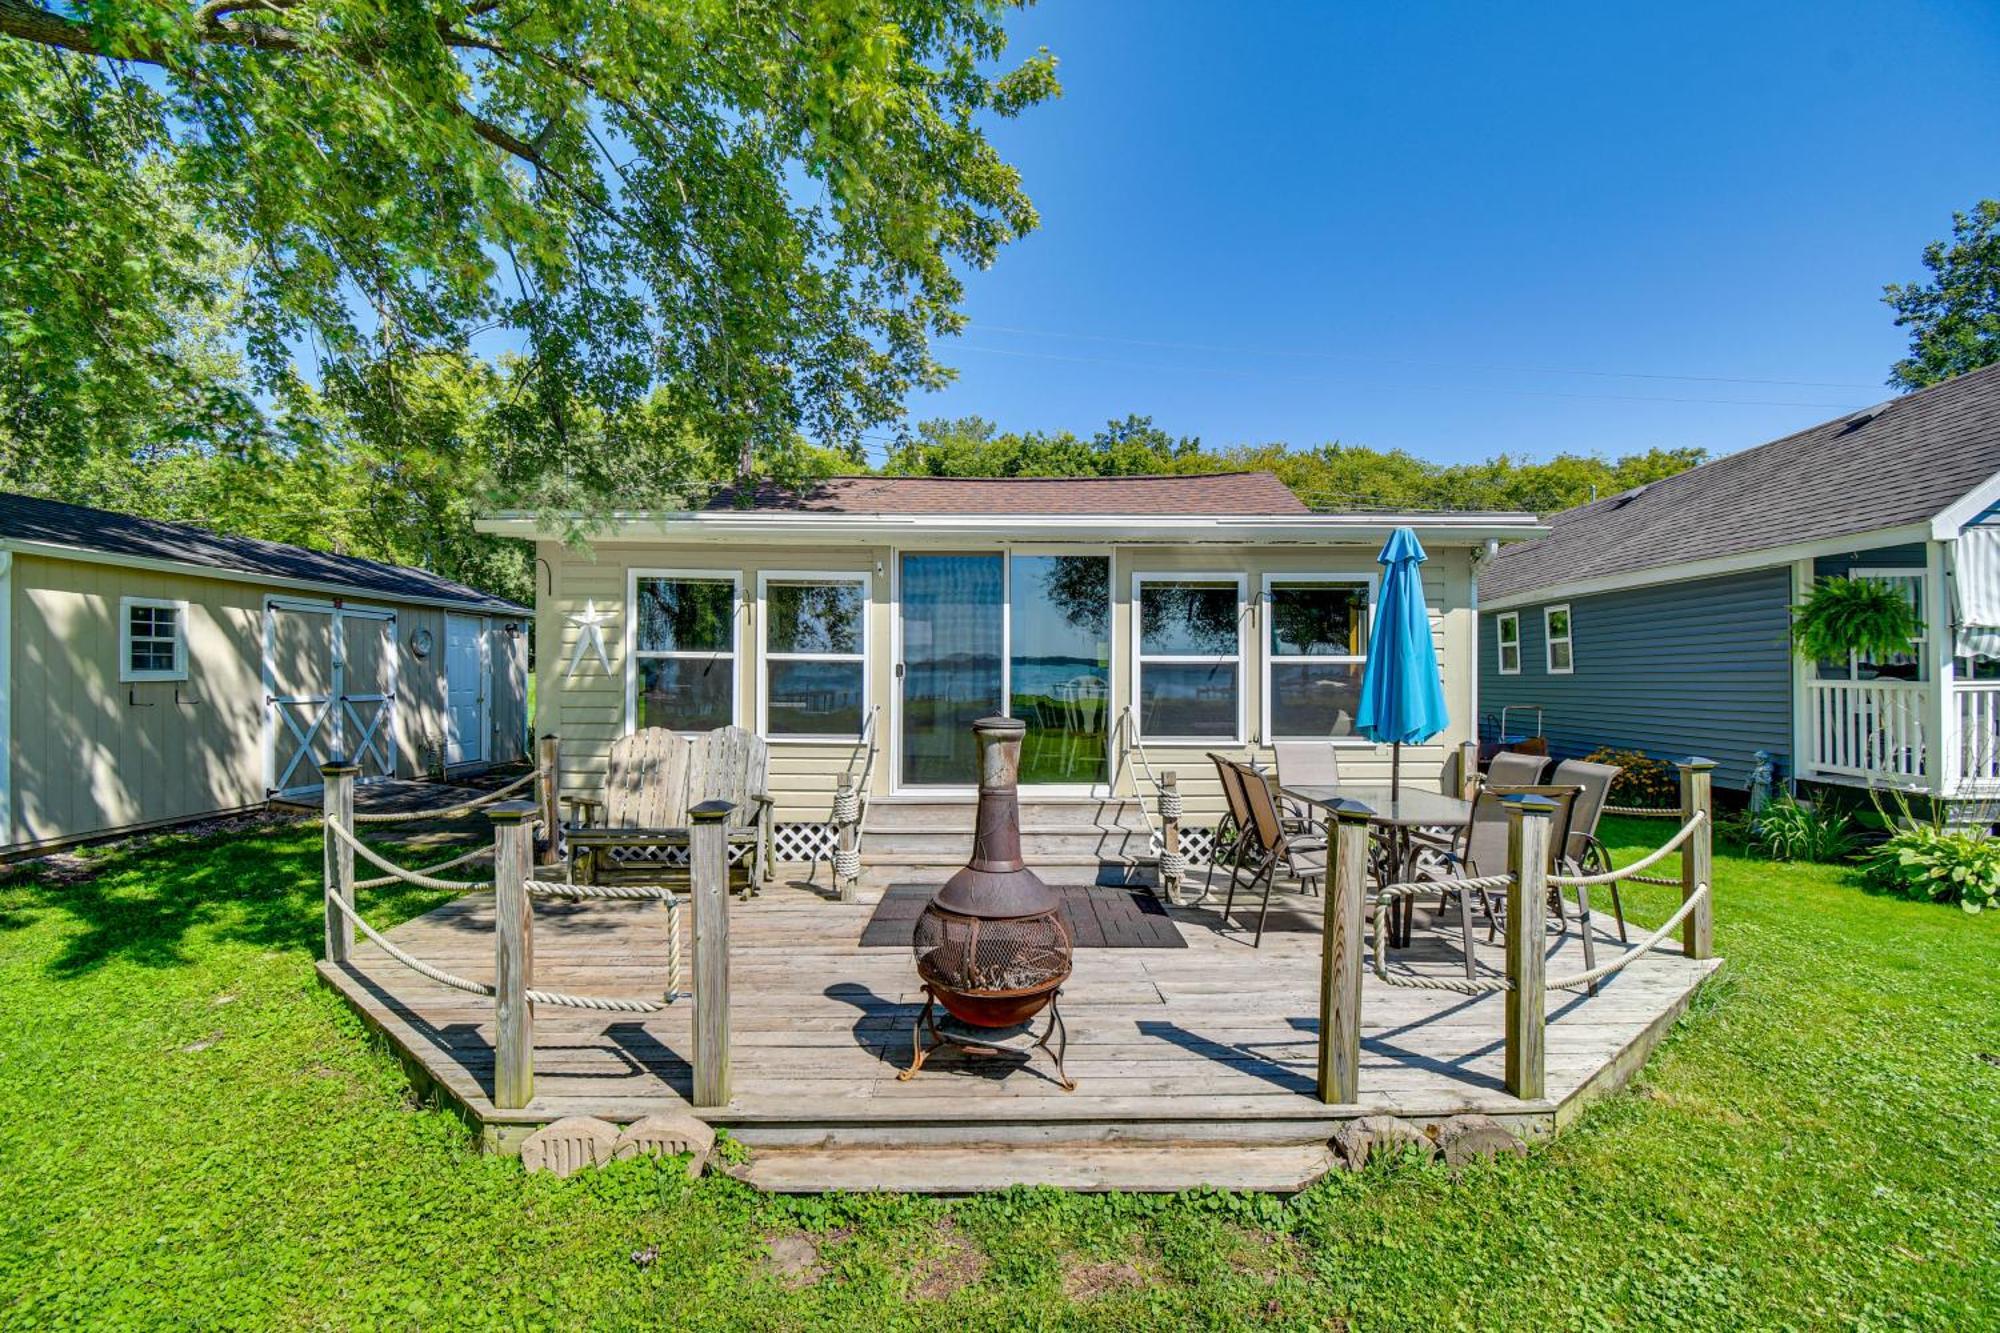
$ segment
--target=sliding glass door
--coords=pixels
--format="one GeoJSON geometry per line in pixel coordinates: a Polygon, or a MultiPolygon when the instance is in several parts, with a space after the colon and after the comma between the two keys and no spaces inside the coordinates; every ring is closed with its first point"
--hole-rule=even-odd
{"type": "Polygon", "coordinates": [[[976,754],[969,726],[977,718],[1003,712],[1027,721],[1021,776],[1025,784],[1087,787],[1107,781],[1110,701],[1110,559],[1105,554],[1025,553],[907,553],[900,558],[898,584],[901,619],[899,785],[906,787],[970,787],[976,784],[976,754]]]}

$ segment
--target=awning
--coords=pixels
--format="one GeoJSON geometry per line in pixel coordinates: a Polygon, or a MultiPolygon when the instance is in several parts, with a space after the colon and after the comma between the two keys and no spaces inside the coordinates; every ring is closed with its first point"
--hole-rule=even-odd
{"type": "Polygon", "coordinates": [[[1970,526],[1963,529],[1956,545],[1956,565],[1953,583],[1958,625],[1956,651],[1959,656],[2000,659],[2000,526],[1970,526]]]}

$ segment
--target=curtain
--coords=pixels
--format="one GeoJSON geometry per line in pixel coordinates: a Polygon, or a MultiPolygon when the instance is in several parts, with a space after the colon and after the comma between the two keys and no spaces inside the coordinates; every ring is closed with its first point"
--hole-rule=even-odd
{"type": "Polygon", "coordinates": [[[2000,659],[2000,526],[1973,526],[1963,529],[1957,544],[1957,559],[1953,584],[1959,624],[1955,651],[1961,656],[2000,659]]]}

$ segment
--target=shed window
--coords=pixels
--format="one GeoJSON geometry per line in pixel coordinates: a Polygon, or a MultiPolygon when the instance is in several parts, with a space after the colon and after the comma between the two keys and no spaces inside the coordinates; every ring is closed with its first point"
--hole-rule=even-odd
{"type": "Polygon", "coordinates": [[[1237,576],[1140,576],[1136,580],[1139,623],[1136,691],[1142,735],[1194,741],[1240,740],[1242,727],[1242,655],[1241,628],[1243,581],[1237,576]]]}
{"type": "Polygon", "coordinates": [[[1518,612],[1501,613],[1496,620],[1496,639],[1498,658],[1498,672],[1503,675],[1519,675],[1521,668],[1520,622],[1518,612]]]}
{"type": "Polygon", "coordinates": [[[1351,737],[1366,657],[1371,585],[1363,578],[1269,576],[1266,581],[1269,612],[1267,678],[1268,735],[1279,738],[1351,737]]]}
{"type": "Polygon", "coordinates": [[[1552,674],[1570,674],[1573,670],[1572,623],[1568,604],[1546,607],[1544,613],[1547,670],[1552,674]]]}
{"type": "Polygon", "coordinates": [[[737,582],[734,573],[698,574],[635,574],[633,719],[637,727],[660,726],[681,731],[707,731],[736,722],[736,626],[737,582]]]}
{"type": "Polygon", "coordinates": [[[120,681],[186,680],[187,674],[186,624],[187,602],[127,596],[120,601],[120,681]]]}
{"type": "Polygon", "coordinates": [[[856,737],[861,731],[865,702],[865,659],[868,577],[864,574],[766,576],[763,588],[765,647],[765,732],[772,737],[856,737]]]}

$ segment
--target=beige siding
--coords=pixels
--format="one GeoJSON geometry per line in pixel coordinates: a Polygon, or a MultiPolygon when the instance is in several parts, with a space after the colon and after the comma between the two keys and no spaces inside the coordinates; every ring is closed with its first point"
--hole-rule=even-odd
{"type": "MultiPolygon", "coordinates": [[[[265,800],[264,608],[269,593],[312,601],[316,595],[272,590],[258,584],[18,554],[11,569],[12,640],[9,658],[11,828],[0,840],[14,844],[52,842],[253,806],[265,800]],[[120,683],[118,609],[127,595],[187,602],[187,680],[120,683]]],[[[404,775],[417,773],[411,717],[423,718],[431,696],[442,706],[442,653],[420,662],[409,649],[411,631],[434,614],[441,646],[441,612],[371,601],[397,611],[395,648],[398,677],[397,768],[404,775]]],[[[497,758],[519,754],[519,740],[512,737],[497,758]]]]}
{"type": "MultiPolygon", "coordinates": [[[[869,703],[879,707],[881,751],[871,788],[877,796],[890,794],[894,777],[891,549],[607,543],[591,551],[545,541],[538,551],[550,570],[550,592],[540,599],[538,626],[539,728],[562,736],[564,790],[586,794],[600,787],[609,744],[628,727],[627,600],[629,576],[636,568],[733,572],[751,605],[739,613],[736,682],[739,721],[756,729],[760,608],[754,606],[759,571],[810,570],[867,572],[870,579],[869,703]],[[606,617],[603,629],[609,672],[587,651],[569,674],[581,629],[573,622],[589,605],[606,617]]],[[[1116,709],[1132,697],[1132,577],[1139,572],[1243,572],[1255,601],[1266,573],[1288,572],[1364,576],[1379,574],[1374,547],[1332,546],[1218,547],[1124,546],[1113,550],[1113,701],[1116,709]]],[[[1452,730],[1428,745],[1404,748],[1404,780],[1435,785],[1452,746],[1471,737],[1473,616],[1470,607],[1470,548],[1439,546],[1424,567],[1425,587],[1453,717],[1452,730]]],[[[1207,822],[1220,812],[1220,796],[1206,749],[1244,751],[1249,740],[1261,736],[1264,686],[1263,611],[1260,601],[1245,629],[1246,741],[1235,746],[1147,747],[1154,767],[1178,771],[1194,819],[1207,822]]],[[[781,820],[824,819],[835,782],[854,752],[851,743],[780,743],[771,744],[772,786],[781,820]]],[[[1388,779],[1389,749],[1361,744],[1340,751],[1344,771],[1363,781],[1388,779]]]]}

